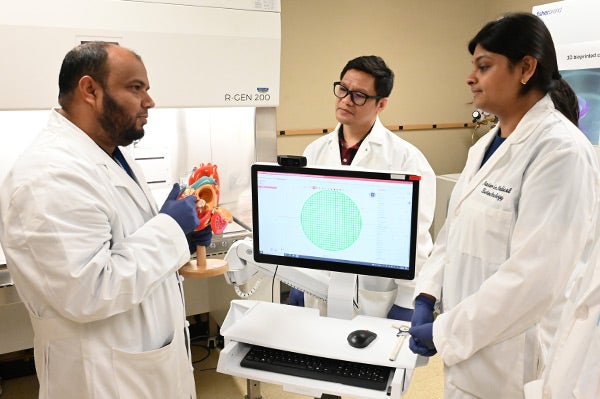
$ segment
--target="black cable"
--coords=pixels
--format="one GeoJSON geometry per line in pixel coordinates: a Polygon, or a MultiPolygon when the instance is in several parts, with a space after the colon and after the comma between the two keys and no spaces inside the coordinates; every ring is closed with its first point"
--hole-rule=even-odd
{"type": "Polygon", "coordinates": [[[353,302],[354,308],[359,309],[359,279],[357,274],[356,277],[356,288],[355,297],[353,300],[353,302]]]}
{"type": "Polygon", "coordinates": [[[194,371],[202,372],[207,371],[215,371],[218,369],[216,368],[208,368],[204,369],[194,369],[194,371]]]}
{"type": "Polygon", "coordinates": [[[199,335],[191,338],[190,341],[191,342],[193,346],[201,346],[197,344],[194,344],[194,340],[195,341],[201,340],[206,341],[209,337],[205,335],[199,335]]]}
{"type": "Polygon", "coordinates": [[[274,288],[276,276],[278,269],[278,265],[276,265],[272,281],[272,303],[276,303],[274,301],[274,288]]]}
{"type": "Polygon", "coordinates": [[[199,345],[195,344],[197,345],[192,345],[194,346],[202,348],[206,350],[206,355],[200,359],[195,361],[192,361],[192,365],[193,364],[199,363],[209,358],[211,354],[211,349],[208,347],[203,345],[199,345]]]}

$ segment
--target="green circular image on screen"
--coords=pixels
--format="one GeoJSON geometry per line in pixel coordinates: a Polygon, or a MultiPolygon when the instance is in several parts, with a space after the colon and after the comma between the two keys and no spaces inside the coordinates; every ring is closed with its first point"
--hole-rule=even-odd
{"type": "Polygon", "coordinates": [[[311,195],[304,204],[302,208],[300,218],[303,231],[306,237],[316,246],[321,249],[331,251],[338,251],[346,249],[352,245],[356,241],[360,234],[362,226],[362,220],[360,210],[354,201],[348,195],[332,190],[324,190],[311,195]]]}

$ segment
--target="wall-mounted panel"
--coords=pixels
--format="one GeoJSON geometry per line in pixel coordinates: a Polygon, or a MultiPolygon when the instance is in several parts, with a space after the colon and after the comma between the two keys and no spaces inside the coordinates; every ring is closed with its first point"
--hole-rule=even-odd
{"type": "Polygon", "coordinates": [[[151,86],[151,94],[159,107],[195,107],[216,106],[273,107],[279,104],[280,20],[279,1],[275,0],[254,10],[195,6],[149,2],[93,0],[58,0],[51,2],[40,0],[24,0],[6,5],[0,14],[0,51],[3,55],[3,68],[0,77],[0,109],[45,109],[57,105],[58,73],[63,57],[72,48],[83,40],[101,40],[116,41],[141,55],[147,68],[151,86]],[[276,11],[264,11],[265,7],[276,11]]]}

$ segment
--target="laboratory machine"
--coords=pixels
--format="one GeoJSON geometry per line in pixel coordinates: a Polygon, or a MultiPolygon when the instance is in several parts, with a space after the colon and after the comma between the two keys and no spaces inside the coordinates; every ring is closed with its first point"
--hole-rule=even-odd
{"type": "MultiPolygon", "coordinates": [[[[117,43],[133,50],[140,55],[148,71],[152,96],[157,106],[150,110],[145,138],[127,148],[139,162],[158,204],[162,203],[173,182],[180,182],[200,163],[216,163],[221,180],[221,204],[233,212],[234,220],[223,234],[215,235],[207,251],[208,256],[223,257],[232,243],[250,235],[250,165],[256,161],[274,161],[276,157],[276,110],[279,100],[281,29],[279,0],[260,1],[230,0],[225,8],[221,2],[213,0],[86,0],[58,0],[51,2],[40,0],[23,0],[4,5],[0,18],[1,50],[3,57],[0,100],[0,185],[11,165],[45,124],[51,108],[58,106],[58,74],[64,54],[80,43],[97,40],[117,43]]],[[[32,330],[27,312],[16,291],[0,249],[0,355],[32,348],[32,330]]],[[[220,325],[235,294],[223,276],[203,279],[188,279],[184,282],[187,315],[209,313],[220,325]]]]}

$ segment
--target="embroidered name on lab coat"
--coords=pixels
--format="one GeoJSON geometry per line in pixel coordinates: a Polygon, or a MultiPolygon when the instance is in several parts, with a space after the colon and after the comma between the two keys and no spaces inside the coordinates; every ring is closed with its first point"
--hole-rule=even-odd
{"type": "Polygon", "coordinates": [[[512,187],[507,187],[503,185],[498,185],[491,183],[487,181],[483,181],[483,187],[481,193],[482,193],[499,201],[503,200],[506,194],[510,194],[512,190],[512,187]]]}

